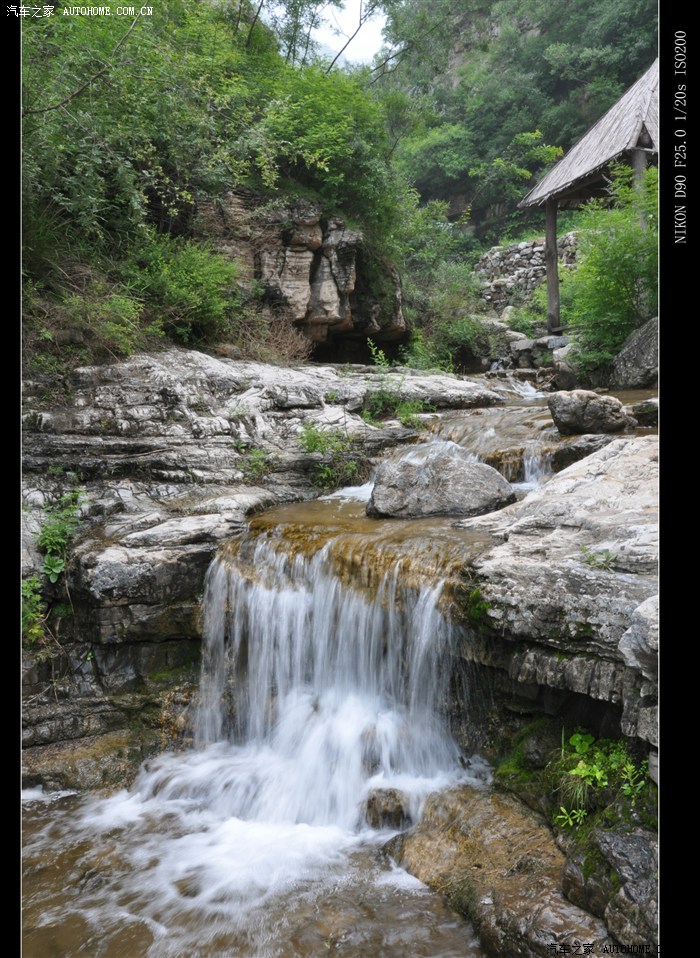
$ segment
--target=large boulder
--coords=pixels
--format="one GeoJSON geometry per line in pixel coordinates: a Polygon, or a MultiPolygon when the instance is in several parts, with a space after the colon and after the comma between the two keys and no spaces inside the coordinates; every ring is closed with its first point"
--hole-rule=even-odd
{"type": "Polygon", "coordinates": [[[655,386],[658,378],[658,318],[654,317],[628,337],[614,361],[612,377],[610,384],[612,388],[623,389],[647,388],[655,386]]]}
{"type": "Polygon", "coordinates": [[[476,516],[499,509],[515,500],[515,494],[510,484],[492,467],[474,460],[472,455],[453,442],[439,440],[417,446],[397,457],[386,460],[380,465],[366,512],[369,516],[409,518],[438,515],[476,516]]]}
{"type": "Polygon", "coordinates": [[[573,390],[554,393],[547,402],[554,422],[560,433],[564,435],[594,433],[614,433],[638,425],[628,413],[620,401],[614,397],[602,395],[589,390],[573,390]]]}

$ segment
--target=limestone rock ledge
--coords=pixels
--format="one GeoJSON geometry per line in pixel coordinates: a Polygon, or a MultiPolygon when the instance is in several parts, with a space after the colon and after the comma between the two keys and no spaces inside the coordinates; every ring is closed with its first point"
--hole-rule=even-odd
{"type": "Polygon", "coordinates": [[[657,689],[655,656],[658,648],[658,604],[652,600],[657,593],[658,521],[658,446],[656,437],[619,438],[562,471],[523,500],[493,514],[459,521],[461,528],[485,528],[503,541],[475,559],[467,571],[463,613],[471,627],[459,653],[466,659],[504,670],[524,695],[536,696],[538,688],[583,695],[620,709],[622,733],[657,745],[657,689]]]}

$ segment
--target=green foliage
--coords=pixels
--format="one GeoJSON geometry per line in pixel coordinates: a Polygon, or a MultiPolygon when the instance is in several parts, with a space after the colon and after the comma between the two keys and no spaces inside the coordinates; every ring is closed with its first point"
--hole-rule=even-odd
{"type": "Polygon", "coordinates": [[[38,576],[34,575],[22,581],[21,588],[21,624],[23,641],[29,648],[44,638],[44,625],[45,621],[44,608],[44,603],[41,596],[41,584],[38,576]]]}
{"type": "Polygon", "coordinates": [[[75,489],[63,495],[56,504],[47,509],[45,515],[37,541],[38,548],[48,557],[65,561],[69,545],[76,533],[80,524],[81,507],[86,498],[83,489],[75,489]]]}
{"type": "Polygon", "coordinates": [[[610,186],[610,209],[602,201],[588,205],[584,223],[585,229],[579,232],[578,268],[563,274],[561,288],[561,306],[563,322],[573,331],[576,343],[576,364],[584,373],[608,367],[614,356],[630,333],[656,313],[658,286],[658,222],[657,217],[658,171],[651,167],[645,172],[642,190],[635,189],[630,168],[619,167],[610,186]]]}
{"type": "Polygon", "coordinates": [[[346,433],[338,429],[322,429],[312,423],[308,422],[303,425],[299,438],[299,442],[303,450],[308,453],[318,453],[323,454],[345,452],[352,447],[352,441],[346,433]]]}
{"type": "Polygon", "coordinates": [[[560,811],[555,817],[555,822],[563,827],[573,827],[581,824],[588,813],[584,808],[575,808],[568,811],[564,806],[560,806],[560,811]]]}
{"type": "Polygon", "coordinates": [[[562,729],[562,746],[560,756],[549,763],[546,770],[546,775],[553,790],[563,803],[553,817],[554,823],[566,828],[580,825],[588,813],[598,810],[603,811],[617,802],[625,802],[632,810],[636,810],[648,785],[648,761],[636,762],[630,753],[626,741],[622,739],[618,741],[598,739],[583,730],[578,730],[566,741],[562,729]]]}
{"type": "Polygon", "coordinates": [[[243,309],[236,285],[240,277],[240,267],[205,244],[174,240],[168,237],[153,237],[149,243],[140,249],[137,259],[130,271],[129,279],[133,287],[143,296],[147,296],[151,311],[158,316],[163,328],[182,343],[216,341],[233,332],[234,316],[243,309]]]}
{"type": "Polygon", "coordinates": [[[563,5],[553,0],[504,0],[490,5],[473,0],[385,0],[387,47],[376,56],[376,71],[380,85],[393,89],[410,89],[417,104],[413,125],[403,125],[396,160],[417,186],[424,200],[452,195],[471,205],[472,221],[482,239],[495,240],[505,224],[533,220],[531,211],[517,212],[517,220],[510,220],[516,195],[529,187],[526,173],[540,176],[553,153],[540,151],[541,143],[556,144],[567,150],[651,64],[657,54],[657,5],[651,0],[581,0],[563,5]],[[541,140],[533,141],[537,131],[541,131],[541,140]],[[445,63],[459,63],[445,70],[445,63]]]}
{"type": "Polygon", "coordinates": [[[305,423],[298,440],[305,453],[320,454],[324,459],[315,465],[312,477],[313,484],[324,490],[330,490],[361,481],[368,475],[368,463],[365,457],[358,452],[353,452],[356,442],[345,432],[338,429],[322,429],[312,423],[305,423]]]}
{"type": "Polygon", "coordinates": [[[396,415],[403,426],[410,428],[419,428],[421,424],[417,417],[421,413],[429,411],[433,408],[423,400],[418,399],[416,400],[404,400],[399,403],[396,408],[396,415]]]}
{"type": "Polygon", "coordinates": [[[390,368],[390,363],[383,350],[377,346],[371,338],[367,338],[367,344],[371,354],[374,365],[386,369],[390,368]]]}
{"type": "Polygon", "coordinates": [[[348,458],[335,455],[330,462],[320,463],[314,473],[312,480],[313,484],[322,489],[328,491],[358,482],[365,476],[367,471],[364,463],[354,458],[348,458]]]}
{"type": "Polygon", "coordinates": [[[614,570],[617,554],[609,550],[605,550],[601,552],[596,552],[583,545],[581,548],[582,557],[585,564],[592,568],[601,569],[608,571],[614,570]]]}
{"type": "Polygon", "coordinates": [[[51,583],[56,583],[65,569],[65,560],[60,556],[48,554],[45,558],[41,572],[46,575],[51,583]]]}
{"type": "Polygon", "coordinates": [[[252,482],[258,481],[267,475],[270,471],[272,467],[272,463],[267,453],[258,448],[252,448],[246,451],[245,456],[241,462],[240,467],[247,481],[252,482]]]}
{"type": "Polygon", "coordinates": [[[489,617],[490,604],[478,587],[471,587],[467,584],[464,590],[461,602],[461,606],[467,622],[479,632],[488,632],[491,628],[491,623],[489,617]]]}

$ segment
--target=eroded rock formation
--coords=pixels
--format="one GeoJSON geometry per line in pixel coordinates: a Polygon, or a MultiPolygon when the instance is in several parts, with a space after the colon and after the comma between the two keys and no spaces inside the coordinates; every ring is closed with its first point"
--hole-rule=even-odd
{"type": "Polygon", "coordinates": [[[372,289],[361,230],[350,229],[341,217],[325,217],[320,206],[305,200],[274,206],[262,206],[252,194],[238,189],[216,200],[199,199],[195,232],[212,241],[219,251],[241,263],[247,279],[256,279],[263,287],[266,312],[276,321],[290,324],[301,330],[314,342],[325,342],[329,336],[356,334],[369,335],[383,342],[401,339],[406,329],[402,310],[401,283],[397,270],[389,263],[375,264],[385,276],[390,293],[379,294],[372,289]]]}

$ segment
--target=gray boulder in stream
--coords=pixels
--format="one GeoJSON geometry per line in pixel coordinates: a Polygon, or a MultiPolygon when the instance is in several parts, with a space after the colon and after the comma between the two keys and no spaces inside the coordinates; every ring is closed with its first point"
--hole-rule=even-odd
{"type": "Polygon", "coordinates": [[[548,405],[555,424],[562,435],[595,433],[615,433],[637,425],[636,420],[630,416],[621,402],[614,397],[603,395],[587,390],[558,391],[548,399],[548,405]]]}
{"type": "Polygon", "coordinates": [[[654,317],[630,335],[621,348],[613,363],[611,386],[618,389],[633,389],[653,387],[658,380],[658,317],[654,317]]]}
{"type": "Polygon", "coordinates": [[[442,515],[476,516],[497,510],[515,501],[515,494],[511,486],[495,468],[474,460],[472,455],[453,442],[435,441],[414,447],[408,452],[384,461],[377,470],[376,479],[366,510],[368,516],[407,518],[442,515]]]}

